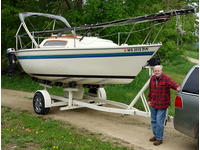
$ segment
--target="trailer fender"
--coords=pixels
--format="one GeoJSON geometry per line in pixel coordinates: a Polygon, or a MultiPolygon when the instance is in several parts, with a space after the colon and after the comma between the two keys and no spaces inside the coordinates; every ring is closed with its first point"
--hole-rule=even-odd
{"type": "Polygon", "coordinates": [[[98,99],[99,98],[106,100],[107,98],[106,92],[104,88],[98,88],[98,93],[97,91],[98,95],[98,99]]]}
{"type": "Polygon", "coordinates": [[[35,93],[39,92],[43,95],[44,99],[45,108],[47,108],[51,107],[51,98],[49,93],[47,92],[49,91],[43,90],[37,90],[35,93]]]}

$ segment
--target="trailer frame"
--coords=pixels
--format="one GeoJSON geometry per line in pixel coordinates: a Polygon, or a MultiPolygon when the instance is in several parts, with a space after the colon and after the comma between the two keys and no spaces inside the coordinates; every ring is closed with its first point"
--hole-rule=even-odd
{"type": "MultiPolygon", "coordinates": [[[[151,114],[150,109],[148,104],[144,93],[145,91],[149,86],[150,78],[147,81],[141,89],[134,98],[129,105],[123,103],[110,100],[107,100],[107,98],[105,90],[103,87],[98,88],[97,96],[95,97],[88,95],[84,95],[84,90],[83,86],[78,86],[75,88],[64,88],[63,91],[65,96],[60,96],[50,95],[48,91],[47,90],[48,88],[52,88],[53,87],[45,84],[39,84],[44,87],[44,90],[40,90],[36,91],[36,93],[40,93],[43,97],[43,102],[44,100],[43,107],[44,109],[48,109],[52,107],[60,107],[60,110],[70,110],[82,108],[87,108],[106,112],[122,114],[133,115],[137,115],[146,117],[150,117],[151,114]],[[134,107],[135,105],[139,100],[141,100],[144,108],[144,111],[138,109],[134,107]]],[[[166,120],[169,121],[173,121],[173,117],[172,116],[168,116],[168,112],[167,111],[166,120]]],[[[149,77],[153,74],[152,71],[152,67],[147,66],[149,67],[144,67],[148,69],[149,69],[149,77]]],[[[35,112],[39,114],[41,113],[35,112]]]]}

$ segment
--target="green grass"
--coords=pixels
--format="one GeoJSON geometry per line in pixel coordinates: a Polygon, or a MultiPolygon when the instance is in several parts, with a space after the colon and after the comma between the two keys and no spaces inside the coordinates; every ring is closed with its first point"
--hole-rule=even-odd
{"type": "Polygon", "coordinates": [[[183,49],[187,51],[191,51],[198,52],[199,50],[199,42],[195,42],[197,43],[184,43],[182,46],[183,49]]]}
{"type": "MultiPolygon", "coordinates": [[[[142,70],[132,83],[128,84],[118,85],[110,85],[106,86],[106,91],[108,99],[113,100],[127,104],[131,104],[130,103],[136,95],[137,93],[143,86],[148,79],[148,71],[146,70],[142,70]]],[[[36,82],[32,81],[30,77],[27,76],[21,77],[19,75],[15,75],[13,78],[9,78],[5,75],[2,75],[2,88],[21,90],[25,91],[34,92],[39,89],[44,89],[36,82]]],[[[177,57],[174,61],[164,65],[163,71],[167,74],[174,80],[178,83],[181,84],[185,76],[190,69],[194,64],[185,60],[185,59],[181,57],[177,57]]],[[[171,101],[172,99],[171,105],[169,108],[169,113],[170,115],[174,115],[174,101],[176,94],[176,92],[172,90],[171,93],[171,101]]],[[[54,87],[48,91],[52,94],[63,96],[62,88],[54,87]]],[[[141,101],[138,101],[135,106],[137,108],[144,110],[143,106],[141,101]]],[[[145,92],[147,95],[148,90],[145,92]]]]}
{"type": "Polygon", "coordinates": [[[192,58],[199,59],[199,52],[193,51],[186,51],[185,50],[184,55],[192,58]]]}
{"type": "MultiPolygon", "coordinates": [[[[14,76],[13,77],[9,77],[5,74],[1,76],[2,83],[1,84],[2,88],[8,89],[19,90],[31,92],[35,92],[35,91],[44,89],[43,87],[39,85],[39,83],[32,80],[30,76],[26,75],[14,74],[14,76]]],[[[62,88],[58,87],[53,87],[52,89],[48,89],[48,91],[52,94],[53,94],[57,95],[62,96],[63,94],[62,88]]]]}
{"type": "Polygon", "coordinates": [[[112,144],[111,142],[107,142],[100,140],[101,136],[96,134],[89,133],[89,132],[82,129],[78,129],[68,124],[64,123],[60,121],[56,121],[42,117],[39,117],[26,111],[22,111],[16,110],[6,107],[2,107],[1,112],[2,110],[1,127],[2,127],[1,131],[2,141],[2,149],[7,150],[13,149],[18,150],[22,149],[47,150],[95,150],[126,150],[131,148],[124,147],[118,144],[112,144]]]}

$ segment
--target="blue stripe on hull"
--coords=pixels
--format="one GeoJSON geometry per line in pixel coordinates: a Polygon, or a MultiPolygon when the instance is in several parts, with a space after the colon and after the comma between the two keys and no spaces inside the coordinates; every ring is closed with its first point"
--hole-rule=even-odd
{"type": "Polygon", "coordinates": [[[69,55],[46,55],[30,56],[19,56],[16,58],[21,59],[57,59],[72,58],[89,58],[104,57],[119,57],[134,56],[149,56],[153,55],[154,52],[138,52],[136,53],[112,53],[96,54],[85,54],[69,55]]]}

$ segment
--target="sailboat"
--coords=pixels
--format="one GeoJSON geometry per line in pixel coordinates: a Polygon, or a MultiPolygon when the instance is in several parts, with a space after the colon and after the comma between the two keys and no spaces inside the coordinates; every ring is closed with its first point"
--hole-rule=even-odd
{"type": "Polygon", "coordinates": [[[134,79],[145,65],[147,65],[147,61],[151,59],[162,45],[162,43],[141,44],[133,45],[122,44],[122,45],[117,44],[110,40],[92,36],[85,36],[77,35],[75,31],[83,30],[120,25],[148,22],[148,21],[165,22],[174,16],[194,13],[194,9],[184,9],[180,10],[174,10],[166,12],[160,12],[155,14],[113,21],[109,22],[86,25],[75,27],[71,27],[67,20],[61,16],[41,13],[29,12],[20,13],[19,16],[21,23],[16,34],[16,49],[8,49],[8,53],[15,56],[26,73],[35,79],[38,79],[43,81],[70,85],[73,83],[77,85],[95,85],[118,84],[127,84],[133,81],[134,79]],[[58,20],[64,23],[66,27],[61,29],[40,31],[34,31],[30,32],[25,22],[25,18],[39,16],[50,18],[54,20],[58,20]],[[21,43],[22,37],[30,37],[32,45],[31,48],[24,48],[21,43]],[[50,36],[45,38],[42,42],[36,41],[36,35],[45,34],[50,34],[50,36]],[[27,32],[24,34],[18,34],[22,28],[27,32]],[[67,34],[65,33],[71,30],[71,34],[67,34]]]}

